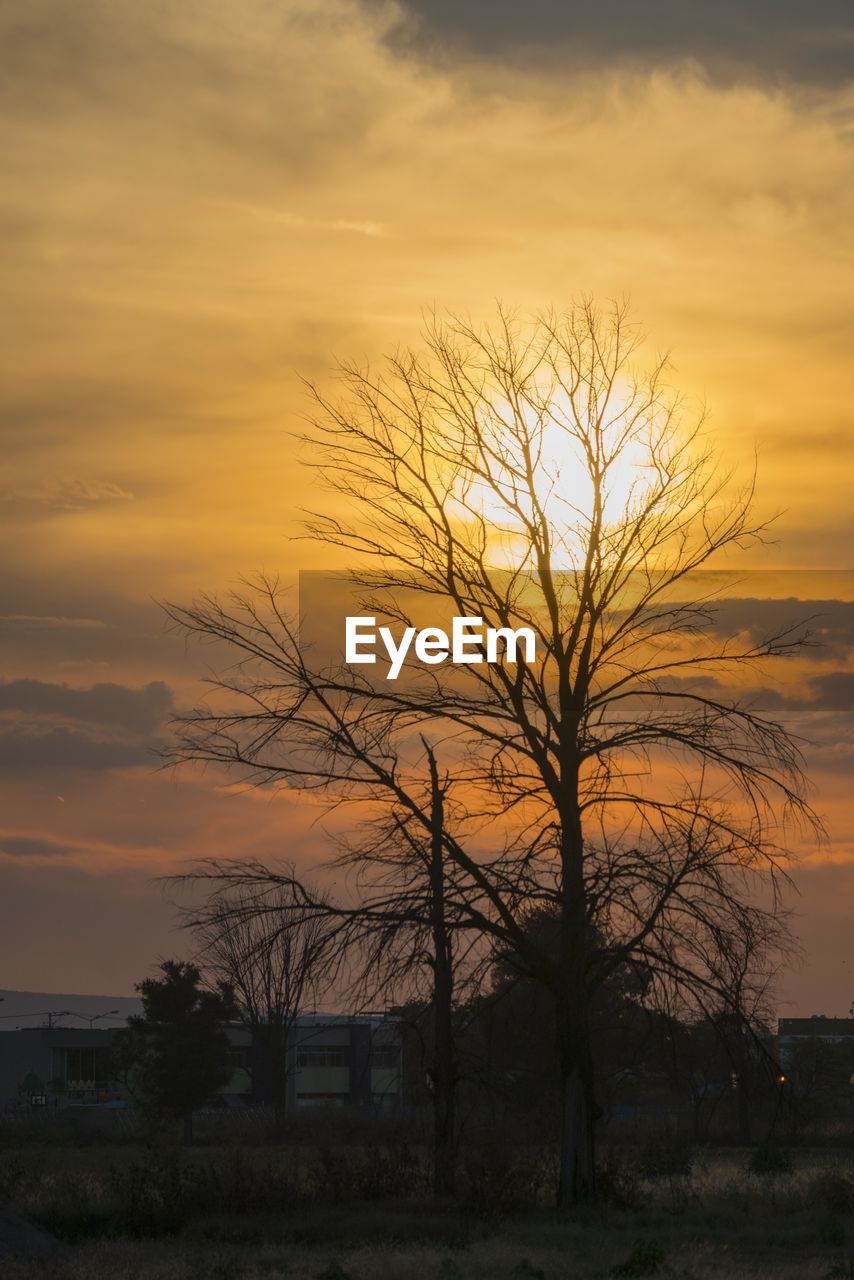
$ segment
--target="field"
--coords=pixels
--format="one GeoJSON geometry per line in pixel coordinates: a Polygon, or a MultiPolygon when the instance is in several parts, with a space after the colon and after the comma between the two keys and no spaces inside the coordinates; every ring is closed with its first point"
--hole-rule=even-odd
{"type": "Polygon", "coordinates": [[[381,1143],[204,1145],[189,1150],[87,1134],[78,1142],[19,1141],[0,1150],[0,1203],[50,1231],[64,1246],[50,1257],[5,1259],[3,1280],[94,1280],[101,1277],[155,1280],[374,1280],[491,1280],[572,1280],[653,1275],[698,1280],[747,1277],[780,1280],[854,1280],[854,1151],[844,1149],[748,1152],[734,1148],[698,1151],[671,1143],[603,1153],[603,1203],[559,1220],[549,1206],[551,1168],[537,1150],[469,1153],[462,1166],[460,1198],[454,1205],[435,1205],[428,1199],[424,1158],[405,1141],[388,1135],[381,1143]]]}

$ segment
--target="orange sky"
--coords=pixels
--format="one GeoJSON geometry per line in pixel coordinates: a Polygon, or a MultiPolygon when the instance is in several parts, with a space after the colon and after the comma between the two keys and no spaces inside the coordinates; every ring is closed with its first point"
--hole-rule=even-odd
{"type": "MultiPolygon", "coordinates": [[[[0,986],[127,992],[155,960],[184,946],[150,877],[200,853],[321,856],[322,836],[291,801],[228,792],[215,781],[154,774],[148,754],[170,707],[186,701],[205,660],[166,635],[152,597],[184,598],[258,568],[289,572],[321,562],[317,551],[287,542],[311,487],[289,436],[303,409],[298,374],[325,379],[334,356],[370,356],[416,336],[421,309],[434,303],[483,316],[497,297],[531,310],[581,294],[629,295],[655,346],[672,348],[679,386],[707,402],[722,455],[742,466],[759,448],[761,509],[783,511],[768,566],[812,570],[779,590],[809,599],[851,601],[851,580],[819,578],[817,570],[850,568],[854,255],[854,88],[836,59],[844,8],[830,26],[810,25],[794,4],[721,6],[734,22],[686,32],[662,4],[653,32],[633,30],[630,8],[611,2],[598,29],[588,7],[551,4],[472,6],[468,24],[446,4],[291,0],[76,0],[11,1],[0,10],[3,258],[0,529],[0,757],[4,770],[0,849],[0,986]]],[[[793,1012],[845,1013],[854,994],[848,913],[854,881],[851,694],[844,682],[809,718],[820,738],[812,769],[832,839],[799,875],[808,966],[783,982],[793,1012]]],[[[840,604],[821,674],[849,672],[852,614],[840,604]]]]}

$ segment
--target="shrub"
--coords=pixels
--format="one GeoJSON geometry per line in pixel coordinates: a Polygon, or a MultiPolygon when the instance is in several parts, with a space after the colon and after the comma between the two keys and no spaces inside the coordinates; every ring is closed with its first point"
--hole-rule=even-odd
{"type": "Polygon", "coordinates": [[[826,1273],[825,1280],[854,1280],[854,1262],[845,1262],[836,1264],[826,1273]]]}
{"type": "Polygon", "coordinates": [[[513,1269],[511,1275],[514,1280],[546,1280],[546,1274],[541,1268],[534,1265],[526,1258],[522,1258],[513,1269]]]}
{"type": "Polygon", "coordinates": [[[640,1154],[638,1162],[638,1170],[641,1176],[649,1178],[658,1177],[687,1177],[693,1172],[694,1154],[691,1144],[671,1134],[665,1134],[657,1140],[647,1145],[640,1154]]]}
{"type": "Polygon", "coordinates": [[[636,1166],[626,1160],[613,1150],[609,1150],[606,1160],[597,1169],[597,1187],[600,1198],[607,1204],[619,1209],[635,1209],[640,1207],[641,1201],[638,1170],[636,1166]]]}
{"type": "Polygon", "coordinates": [[[650,1241],[643,1241],[637,1243],[626,1260],[612,1269],[611,1275],[615,1277],[646,1277],[657,1273],[665,1261],[665,1255],[663,1249],[657,1243],[650,1241]]]}
{"type": "Polygon", "coordinates": [[[829,1171],[817,1176],[810,1185],[810,1199],[832,1214],[845,1214],[854,1212],[854,1182],[840,1173],[829,1171]]]}
{"type": "Polygon", "coordinates": [[[793,1171],[793,1163],[789,1152],[770,1142],[761,1143],[751,1154],[746,1165],[746,1170],[750,1175],[763,1176],[790,1175],[793,1171]]]}
{"type": "Polygon", "coordinates": [[[541,1193],[545,1176],[545,1167],[538,1154],[507,1150],[493,1145],[470,1158],[464,1168],[464,1201],[468,1209],[477,1217],[487,1219],[525,1209],[536,1203],[541,1193]]]}
{"type": "Polygon", "coordinates": [[[352,1280],[350,1273],[345,1270],[338,1261],[334,1261],[317,1274],[315,1280],[352,1280]]]}

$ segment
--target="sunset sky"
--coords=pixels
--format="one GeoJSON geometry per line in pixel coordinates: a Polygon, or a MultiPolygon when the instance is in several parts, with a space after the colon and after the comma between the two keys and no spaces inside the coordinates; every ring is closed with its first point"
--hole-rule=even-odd
{"type": "Polygon", "coordinates": [[[156,599],[184,600],[261,568],[288,576],[330,560],[308,544],[291,542],[313,485],[291,437],[306,407],[299,376],[326,382],[335,357],[370,357],[417,338],[423,308],[434,305],[484,317],[498,298],[529,312],[582,295],[628,296],[655,349],[671,349],[679,388],[710,408],[709,430],[725,460],[746,469],[759,451],[759,510],[779,513],[775,544],[745,562],[760,570],[736,621],[750,627],[792,595],[820,614],[825,647],[799,672],[797,694],[779,695],[806,737],[816,807],[827,817],[828,842],[799,850],[797,924],[808,960],[781,980],[781,1013],[845,1014],[854,997],[851,907],[854,902],[854,581],[852,499],[854,299],[854,25],[849,4],[727,0],[719,4],[487,0],[322,0],[0,0],[2,195],[0,575],[0,987],[127,994],[157,959],[187,951],[156,878],[195,856],[293,856],[306,868],[324,856],[324,835],[302,801],[234,790],[223,778],[157,773],[152,749],[165,740],[168,714],[195,699],[208,657],[167,633],[156,599]]]}

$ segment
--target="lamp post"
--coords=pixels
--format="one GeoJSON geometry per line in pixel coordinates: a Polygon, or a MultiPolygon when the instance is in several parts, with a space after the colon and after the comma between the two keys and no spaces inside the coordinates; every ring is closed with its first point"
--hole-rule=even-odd
{"type": "Polygon", "coordinates": [[[102,1019],[120,1015],[117,1009],[105,1011],[92,1015],[84,1014],[78,1011],[65,1011],[68,1015],[86,1022],[89,1024],[89,1030],[93,1029],[93,1024],[97,1021],[102,1019]]]}
{"type": "Polygon", "coordinates": [[[106,1018],[117,1016],[119,1016],[119,1011],[115,1008],[114,1010],[102,1012],[92,1016],[82,1015],[78,1015],[89,1023],[89,1029],[92,1030],[94,1022],[106,1018]]]}

